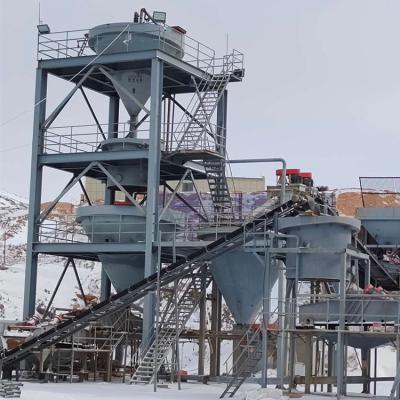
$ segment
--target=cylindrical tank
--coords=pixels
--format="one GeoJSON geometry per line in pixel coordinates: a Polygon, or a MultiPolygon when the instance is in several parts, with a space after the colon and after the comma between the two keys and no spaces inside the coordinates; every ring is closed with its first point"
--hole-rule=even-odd
{"type": "Polygon", "coordinates": [[[400,207],[396,208],[370,208],[358,208],[356,211],[356,215],[361,221],[361,223],[379,245],[390,245],[400,247],[400,207]]]}
{"type": "Polygon", "coordinates": [[[162,50],[178,58],[183,58],[184,52],[184,42],[185,34],[180,30],[171,27],[148,23],[120,22],[122,23],[115,23],[103,24],[90,29],[89,34],[89,45],[94,52],[98,53],[107,54],[158,49],[162,50]]]}
{"type": "MultiPolygon", "coordinates": [[[[121,185],[130,192],[136,191],[147,187],[147,177],[148,163],[147,159],[141,159],[137,160],[130,160],[129,163],[108,166],[108,170],[111,174],[118,182],[121,185]]],[[[100,147],[102,151],[140,150],[148,147],[148,139],[126,138],[111,138],[113,139],[108,139],[101,142],[100,147]]],[[[108,177],[106,182],[107,188],[118,190],[116,183],[108,177]]]]}
{"type": "MultiPolygon", "coordinates": [[[[135,207],[131,205],[104,205],[102,206],[91,206],[81,207],[77,209],[77,222],[81,224],[91,243],[144,243],[145,239],[146,217],[135,207]]],[[[119,254],[105,253],[98,254],[99,259],[117,292],[121,291],[144,278],[144,252],[133,252],[119,254]]],[[[172,210],[166,210],[160,224],[161,240],[171,240],[179,224],[180,215],[172,210]]]]}
{"type": "MultiPolygon", "coordinates": [[[[326,250],[344,250],[351,242],[352,235],[360,230],[360,221],[352,218],[335,216],[314,216],[300,215],[302,216],[279,218],[279,231],[285,234],[298,236],[299,240],[299,246],[310,249],[315,249],[316,253],[302,253],[298,255],[298,278],[302,280],[339,280],[341,275],[342,261],[342,254],[335,254],[323,251],[326,250]]],[[[288,279],[295,279],[296,275],[296,254],[287,254],[286,263],[288,279]]],[[[296,247],[296,238],[288,238],[287,243],[287,247],[296,247]]]]}

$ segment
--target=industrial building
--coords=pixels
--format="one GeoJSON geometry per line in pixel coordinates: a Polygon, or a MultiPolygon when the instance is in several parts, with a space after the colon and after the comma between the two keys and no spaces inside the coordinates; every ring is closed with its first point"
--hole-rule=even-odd
{"type": "MultiPolygon", "coordinates": [[[[248,193],[261,192],[266,190],[265,177],[256,178],[254,177],[234,177],[226,176],[227,182],[230,193],[248,193]]],[[[88,195],[95,203],[104,201],[105,191],[105,184],[98,180],[93,178],[87,177],[85,181],[85,187],[88,195]]],[[[196,182],[196,188],[199,193],[209,193],[208,181],[205,179],[198,179],[196,182]]],[[[181,186],[179,191],[185,193],[195,193],[195,188],[193,182],[188,180],[182,182],[181,186]]],[[[124,201],[126,196],[121,192],[117,191],[115,195],[117,201],[124,201]]],[[[174,190],[178,186],[179,181],[170,181],[169,184],[174,190]]],[[[82,193],[81,199],[82,203],[86,201],[85,197],[82,193]]]]}
{"type": "MultiPolygon", "coordinates": [[[[244,55],[235,49],[219,57],[210,47],[190,37],[184,27],[167,25],[165,13],[142,10],[134,14],[134,22],[103,24],[84,31],[51,32],[47,24],[39,24],[27,257],[24,296],[24,320],[4,328],[0,358],[3,379],[14,379],[29,373],[30,378],[53,380],[117,380],[134,385],[153,385],[157,391],[159,382],[212,381],[221,383],[221,398],[234,397],[245,380],[299,394],[316,391],[335,394],[338,399],[346,397],[348,384],[357,384],[367,396],[381,380],[374,375],[370,355],[379,345],[394,343],[398,364],[389,398],[400,398],[400,207],[369,207],[366,201],[354,218],[339,216],[330,192],[314,185],[312,173],[288,167],[285,160],[273,154],[261,159],[228,159],[226,152],[227,141],[228,87],[245,83],[244,55]],[[84,307],[73,310],[53,310],[53,295],[45,309],[38,310],[35,303],[39,255],[63,257],[66,265],[54,287],[55,294],[68,267],[74,269],[84,307]],[[100,300],[83,292],[76,266],[77,260],[92,260],[102,264],[100,300]],[[57,119],[73,96],[81,95],[94,125],[57,126],[57,119]],[[264,178],[229,178],[228,165],[245,163],[276,164],[275,182],[264,178]],[[70,219],[55,224],[50,215],[57,205],[73,187],[81,188],[83,201],[70,219]],[[41,207],[41,194],[47,182],[43,178],[43,168],[54,168],[65,173],[65,186],[54,200],[41,207]],[[198,368],[194,375],[180,369],[180,341],[190,339],[198,344],[198,368]],[[52,94],[46,89],[49,74],[74,85],[54,109],[45,111],[52,94]],[[349,376],[346,361],[349,348],[360,349],[362,376],[349,376]],[[98,115],[86,94],[93,90],[108,101],[108,115],[98,115]],[[226,370],[221,361],[221,341],[230,341],[232,346],[226,370]],[[263,192],[259,200],[244,204],[240,192],[263,192]],[[235,319],[231,327],[223,322],[223,303],[235,319]],[[129,123],[119,121],[119,108],[124,107],[129,116],[129,123]],[[188,327],[194,312],[200,317],[196,328],[188,327]],[[268,368],[276,368],[276,376],[267,375],[268,368]],[[211,355],[205,366],[206,347],[211,355]],[[178,202],[186,206],[184,211],[175,206],[178,202]]],[[[399,178],[361,178],[361,196],[398,195],[399,178]],[[390,182],[392,188],[377,190],[377,182],[390,182]]]]}

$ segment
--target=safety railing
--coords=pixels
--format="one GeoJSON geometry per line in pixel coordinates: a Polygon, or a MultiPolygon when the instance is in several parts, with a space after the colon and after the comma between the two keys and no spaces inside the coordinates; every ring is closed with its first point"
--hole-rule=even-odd
{"type": "MultiPolygon", "coordinates": [[[[82,223],[78,222],[76,216],[70,216],[62,221],[54,220],[47,220],[40,225],[39,236],[40,242],[53,243],[143,243],[145,240],[145,222],[141,223],[137,223],[126,220],[126,216],[120,215],[112,216],[112,221],[103,215],[97,216],[86,217],[82,223]]],[[[180,225],[172,223],[160,223],[160,241],[172,240],[173,237],[179,237],[178,231],[180,225]]]]}
{"type": "MultiPolygon", "coordinates": [[[[215,51],[210,47],[187,35],[181,35],[181,42],[174,42],[169,39],[169,32],[162,26],[154,25],[154,29],[144,32],[146,33],[130,31],[131,27],[127,25],[121,28],[121,37],[116,40],[120,45],[125,47],[124,52],[131,52],[137,50],[147,50],[156,49],[168,52],[199,68],[203,68],[208,64],[210,59],[215,59],[215,51]],[[146,48],[140,48],[143,38],[146,38],[146,48]]],[[[96,54],[98,36],[91,38],[89,44],[89,29],[75,30],[55,32],[38,35],[37,56],[37,60],[46,59],[58,59],[85,56],[92,56],[96,54]]]]}
{"type": "MultiPolygon", "coordinates": [[[[95,152],[100,151],[102,142],[110,137],[120,138],[131,137],[144,140],[149,139],[149,122],[145,121],[138,127],[134,130],[129,122],[115,124],[115,131],[109,131],[108,124],[62,126],[52,127],[45,131],[43,140],[42,153],[47,154],[61,154],[82,153],[95,152]]],[[[173,123],[162,123],[161,148],[163,152],[172,152],[177,148],[178,144],[177,138],[186,130],[188,122],[183,124],[173,123]]],[[[186,148],[186,150],[217,152],[217,146],[220,152],[222,145],[218,144],[221,140],[223,135],[215,134],[211,136],[204,132],[194,148],[186,148]]],[[[120,142],[121,150],[132,150],[132,144],[120,142]]],[[[211,124],[216,129],[215,125],[211,124]]]]}
{"type": "Polygon", "coordinates": [[[325,325],[338,324],[342,319],[346,325],[361,326],[368,325],[375,329],[377,328],[385,330],[390,327],[396,326],[400,327],[400,295],[396,294],[382,292],[378,294],[361,294],[347,293],[344,307],[345,311],[342,315],[340,311],[341,300],[339,294],[332,294],[328,295],[324,294],[299,294],[296,300],[286,299],[285,301],[292,304],[297,308],[296,315],[292,315],[300,325],[316,325],[321,326],[325,325]]]}
{"type": "MultiPolygon", "coordinates": [[[[145,121],[141,126],[134,130],[128,122],[115,124],[115,130],[109,131],[108,124],[98,124],[100,125],[90,124],[52,127],[44,132],[43,148],[42,149],[43,153],[50,154],[76,153],[87,152],[95,152],[101,150],[101,143],[109,137],[128,137],[134,134],[137,139],[148,139],[149,131],[149,122],[145,121]]],[[[128,149],[128,144],[121,143],[121,149],[128,149]]]]}
{"type": "MultiPolygon", "coordinates": [[[[145,220],[142,222],[132,222],[127,220],[125,215],[113,215],[112,220],[108,219],[101,215],[97,216],[86,217],[82,222],[78,222],[75,215],[64,216],[63,220],[46,220],[39,226],[39,243],[144,243],[145,239],[145,220]]],[[[203,240],[208,241],[212,241],[216,239],[220,233],[221,226],[227,226],[223,223],[214,223],[211,225],[205,222],[202,223],[191,221],[187,215],[178,222],[160,222],[160,235],[159,239],[162,245],[178,244],[183,242],[203,240]]]]}

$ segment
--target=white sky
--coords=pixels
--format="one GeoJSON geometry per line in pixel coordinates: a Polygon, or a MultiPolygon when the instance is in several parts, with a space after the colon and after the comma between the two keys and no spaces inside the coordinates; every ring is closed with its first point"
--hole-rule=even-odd
{"type": "MultiPolygon", "coordinates": [[[[147,0],[141,3],[125,0],[41,0],[42,19],[55,31],[89,28],[98,24],[132,19],[134,11],[144,5],[149,10],[166,10],[168,23],[186,28],[189,35],[213,47],[222,55],[226,46],[226,36],[229,32],[229,48],[235,48],[245,53],[246,76],[243,83],[230,86],[228,109],[228,149],[230,158],[285,157],[289,166],[313,171],[317,184],[325,184],[332,188],[357,186],[359,175],[388,176],[399,175],[400,114],[398,110],[400,103],[400,2],[396,0],[273,0],[242,2],[230,0],[178,1],[147,0]]],[[[36,56],[36,26],[38,18],[38,2],[33,0],[0,0],[0,124],[22,113],[26,114],[0,127],[0,189],[27,197],[29,192],[30,160],[36,56]]],[[[265,176],[270,183],[273,179],[273,168],[262,165],[234,166],[234,175],[265,176]]],[[[65,182],[55,173],[45,176],[48,183],[44,199],[52,197],[65,182]]],[[[49,102],[48,111],[67,93],[68,85],[51,81],[52,98],[49,102]]],[[[78,118],[82,112],[79,104],[73,104],[78,118]]]]}

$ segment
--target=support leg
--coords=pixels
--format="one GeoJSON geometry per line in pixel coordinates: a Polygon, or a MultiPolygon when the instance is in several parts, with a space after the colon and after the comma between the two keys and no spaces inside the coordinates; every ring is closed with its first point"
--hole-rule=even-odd
{"type": "Polygon", "coordinates": [[[39,228],[37,224],[37,220],[40,213],[42,185],[42,178],[43,168],[39,162],[39,156],[42,152],[44,138],[42,127],[45,119],[46,109],[47,72],[39,68],[36,73],[35,104],[33,130],[32,155],[31,168],[29,207],[28,222],[28,233],[27,242],[26,261],[25,280],[24,297],[23,318],[26,319],[33,315],[35,307],[38,259],[38,254],[34,252],[33,247],[34,242],[38,241],[39,228]]]}
{"type": "MultiPolygon", "coordinates": [[[[160,59],[154,58],[151,65],[151,103],[149,151],[148,170],[148,185],[146,207],[146,222],[145,241],[146,245],[145,252],[145,276],[148,276],[155,272],[155,269],[158,258],[158,247],[156,243],[159,238],[159,227],[158,204],[160,173],[160,153],[161,131],[161,105],[163,82],[163,65],[160,59]]],[[[150,293],[145,297],[144,304],[143,327],[143,337],[145,340],[150,337],[153,330],[154,320],[154,311],[155,301],[154,294],[150,293]]]]}

